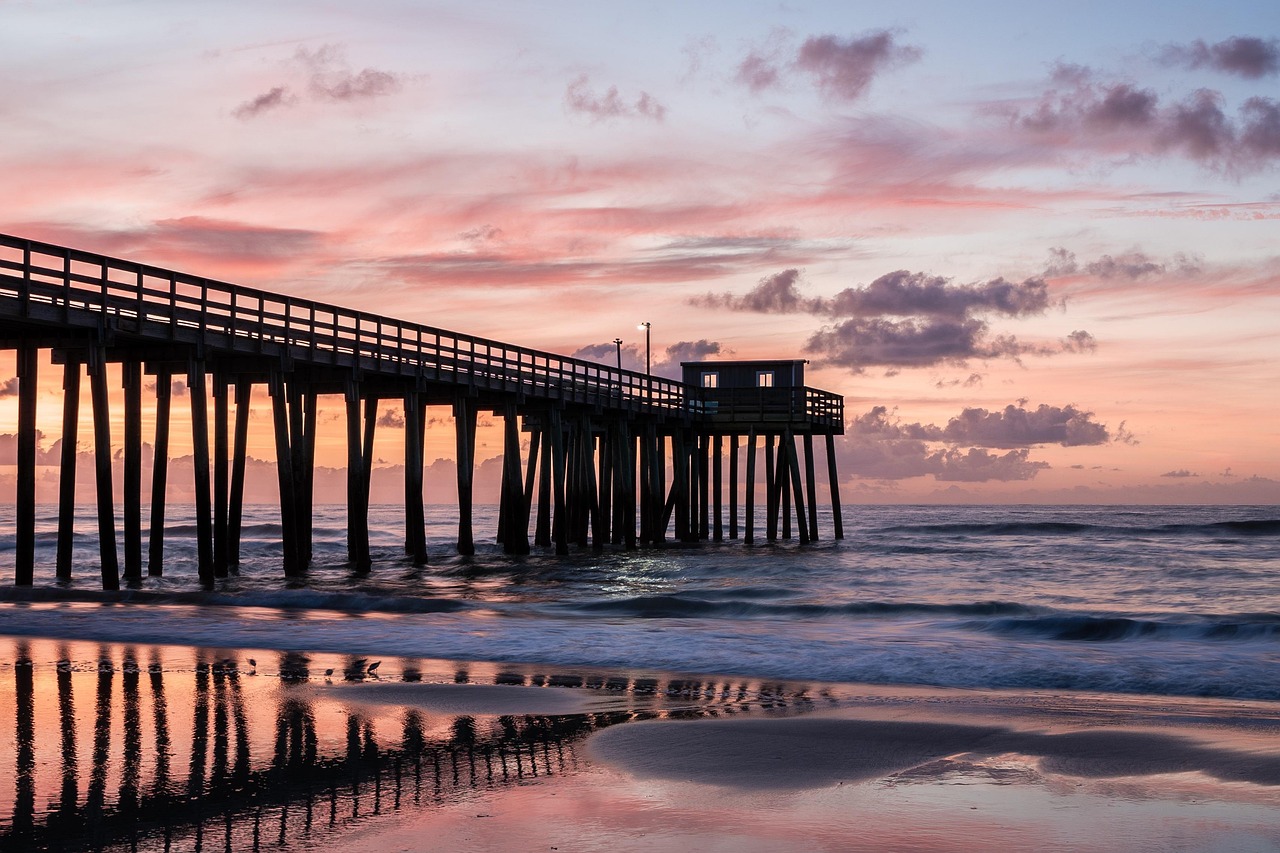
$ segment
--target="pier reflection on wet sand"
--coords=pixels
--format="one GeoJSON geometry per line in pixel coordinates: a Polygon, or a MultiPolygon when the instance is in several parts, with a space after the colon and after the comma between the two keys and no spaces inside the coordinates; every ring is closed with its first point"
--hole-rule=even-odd
{"type": "Polygon", "coordinates": [[[627,720],[728,715],[762,709],[780,712],[813,708],[823,698],[769,684],[549,675],[530,669],[481,665],[449,671],[446,661],[389,660],[370,675],[369,662],[352,657],[192,649],[0,638],[0,720],[11,721],[14,749],[0,753],[0,775],[12,777],[13,786],[0,785],[0,850],[155,849],[256,850],[304,838],[315,840],[390,811],[421,808],[537,778],[572,772],[577,766],[576,744],[593,731],[627,720]],[[340,682],[375,681],[584,688],[609,701],[586,712],[546,714],[448,713],[402,699],[389,702],[340,682]]]}

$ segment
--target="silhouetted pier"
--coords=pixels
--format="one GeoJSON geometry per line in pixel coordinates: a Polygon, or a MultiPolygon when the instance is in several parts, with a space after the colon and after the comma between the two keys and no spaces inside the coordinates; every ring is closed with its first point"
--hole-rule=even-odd
{"type": "Polygon", "coordinates": [[[172,379],[184,378],[190,390],[200,580],[224,576],[238,563],[250,398],[263,385],[272,401],[285,573],[302,574],[312,559],[311,515],[318,396],[342,395],[347,410],[348,558],[357,571],[370,568],[368,514],[374,431],[380,400],[401,401],[405,420],[405,546],[416,565],[427,561],[423,480],[427,406],[450,406],[456,425],[458,553],[474,553],[472,515],[477,419],[482,410],[503,417],[503,470],[497,538],[507,553],[528,553],[531,543],[565,555],[570,547],[661,545],[671,532],[681,542],[725,538],[724,497],[728,498],[728,538],[740,536],[739,494],[746,498],[740,535],[753,542],[758,449],[765,448],[766,539],[790,538],[792,515],[801,542],[819,538],[813,437],[824,436],[835,538],[842,536],[833,436],[843,433],[843,399],[829,392],[783,382],[747,388],[680,382],[390,318],[35,241],[0,234],[0,341],[17,352],[18,418],[15,583],[34,583],[37,384],[41,349],[61,368],[64,389],[56,577],[70,578],[81,376],[90,380],[102,585],[111,590],[143,573],[142,406],[143,375],[155,377],[155,427],[146,571],[155,576],[163,572],[172,379]],[[117,362],[123,386],[123,567],[118,552],[113,491],[108,371],[117,362]],[[745,448],[745,483],[739,483],[739,448],[745,448]],[[527,459],[521,457],[521,432],[531,438],[527,459]]]}

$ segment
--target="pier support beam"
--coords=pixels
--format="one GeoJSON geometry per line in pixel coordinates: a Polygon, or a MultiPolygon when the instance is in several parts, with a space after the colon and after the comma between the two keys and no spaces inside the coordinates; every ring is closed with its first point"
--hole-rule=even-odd
{"type": "MultiPolygon", "coordinates": [[[[594,429],[590,418],[584,415],[581,421],[581,435],[584,484],[584,510],[590,512],[591,530],[591,540],[593,549],[598,552],[602,550],[608,538],[608,525],[603,513],[600,499],[601,487],[596,477],[594,429]]],[[[603,462],[604,453],[602,448],[601,457],[603,462]]]]}
{"type": "Polygon", "coordinates": [[[297,521],[297,504],[293,468],[293,456],[290,439],[289,396],[282,369],[273,369],[270,375],[268,388],[272,401],[273,420],[281,516],[284,574],[289,577],[302,575],[305,567],[301,558],[297,521]]]}
{"type": "Polygon", "coordinates": [[[754,543],[756,486],[756,434],[753,427],[748,434],[746,444],[746,472],[745,495],[744,542],[749,545],[754,543]]]}
{"type": "Polygon", "coordinates": [[[775,542],[778,537],[778,505],[779,497],[776,484],[777,477],[775,460],[774,437],[766,433],[764,437],[765,451],[766,499],[767,508],[766,541],[775,542]]]}
{"type": "Polygon", "coordinates": [[[354,570],[361,573],[369,571],[371,564],[369,549],[366,498],[367,497],[364,448],[365,444],[362,426],[362,402],[359,382],[353,378],[348,380],[345,392],[347,431],[347,533],[348,559],[354,570]]]}
{"type": "Polygon", "coordinates": [[[248,425],[252,390],[252,381],[242,377],[235,381],[235,405],[234,445],[228,503],[228,514],[226,538],[226,555],[229,566],[233,568],[239,565],[243,514],[248,425]]]}
{"type": "Polygon", "coordinates": [[[501,498],[504,511],[503,518],[502,541],[505,553],[521,555],[530,553],[528,534],[528,517],[524,508],[525,504],[520,453],[518,410],[515,402],[507,402],[504,407],[503,493],[501,498]]]}
{"type": "Polygon", "coordinates": [[[211,583],[215,575],[213,555],[213,537],[208,417],[208,395],[206,381],[206,367],[202,359],[192,358],[188,367],[188,389],[191,401],[193,441],[193,448],[198,574],[202,583],[211,583]]]}
{"type": "Polygon", "coordinates": [[[101,578],[104,590],[119,590],[119,569],[113,499],[110,432],[105,348],[98,346],[90,349],[88,367],[90,381],[94,428],[94,443],[101,578]]]}
{"type": "Polygon", "coordinates": [[[219,372],[215,372],[213,380],[214,423],[213,478],[213,547],[214,573],[216,577],[227,577],[229,573],[228,534],[228,509],[230,493],[229,472],[230,455],[229,442],[229,383],[219,372]]]}
{"type": "Polygon", "coordinates": [[[810,528],[805,512],[804,495],[794,435],[789,429],[783,439],[785,445],[786,467],[789,471],[795,506],[795,511],[797,530],[801,543],[808,543],[810,539],[810,528]]]}
{"type": "Polygon", "coordinates": [[[739,475],[739,436],[734,434],[729,437],[729,511],[730,515],[729,538],[734,541],[739,538],[738,503],[739,475]]]}
{"type": "Polygon", "coordinates": [[[124,392],[123,502],[124,540],[124,578],[136,581],[142,577],[141,480],[142,428],[141,392],[142,388],[142,363],[135,359],[128,359],[121,364],[122,385],[124,392]]]}
{"type": "Polygon", "coordinates": [[[39,351],[35,345],[23,342],[17,350],[18,414],[15,564],[15,585],[30,586],[34,581],[35,545],[35,523],[36,445],[36,407],[39,351]]]}
{"type": "Polygon", "coordinates": [[[548,427],[550,434],[551,462],[551,473],[554,507],[551,532],[556,555],[568,555],[568,520],[566,516],[565,483],[566,466],[564,433],[560,409],[552,408],[548,414],[548,427]]]}
{"type": "Polygon", "coordinates": [[[837,471],[836,453],[833,434],[826,434],[826,451],[833,520],[834,538],[838,540],[844,538],[839,490],[839,479],[837,471]]]}
{"type": "Polygon", "coordinates": [[[413,565],[420,566],[427,564],[427,555],[425,529],[425,512],[423,490],[424,466],[423,433],[425,412],[419,393],[415,391],[405,395],[405,488],[406,510],[406,552],[412,557],[413,565]]]}
{"type": "Polygon", "coordinates": [[[458,396],[454,402],[459,523],[458,530],[457,551],[460,555],[469,556],[475,553],[473,533],[473,488],[475,439],[478,412],[475,399],[467,396],[458,396]]]}
{"type": "Polygon", "coordinates": [[[819,540],[817,513],[817,501],[813,438],[811,433],[804,433],[803,442],[805,461],[805,474],[808,508],[808,531],[810,540],[815,541],[819,540]]]}
{"type": "Polygon", "coordinates": [[[166,369],[157,370],[155,382],[156,394],[156,418],[153,451],[150,526],[148,540],[148,575],[153,576],[163,576],[163,552],[165,533],[166,499],[172,387],[172,374],[166,369]]]}
{"type": "Polygon", "coordinates": [[[82,364],[68,353],[64,366],[62,439],[59,478],[59,498],[56,576],[59,581],[71,580],[74,534],[75,494],[78,445],[78,422],[82,364]]]}
{"type": "Polygon", "coordinates": [[[711,485],[713,497],[712,513],[713,517],[713,524],[712,537],[715,542],[723,541],[723,437],[717,433],[713,439],[711,485]]]}
{"type": "Polygon", "coordinates": [[[553,443],[550,432],[549,413],[543,413],[541,427],[541,444],[538,477],[538,508],[535,529],[534,544],[540,547],[550,547],[552,543],[553,463],[553,443]]]}
{"type": "Polygon", "coordinates": [[[533,498],[536,485],[537,466],[541,451],[541,430],[535,429],[530,431],[530,442],[529,451],[522,488],[523,522],[525,530],[527,534],[533,506],[533,498]]]}

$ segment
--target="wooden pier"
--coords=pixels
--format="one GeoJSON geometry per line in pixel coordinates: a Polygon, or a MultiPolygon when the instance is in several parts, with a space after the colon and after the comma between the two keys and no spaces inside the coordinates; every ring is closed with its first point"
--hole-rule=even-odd
{"type": "MultiPolygon", "coordinates": [[[[662,546],[670,533],[680,542],[725,539],[724,506],[727,495],[729,540],[739,538],[739,496],[746,498],[741,537],[753,543],[759,447],[765,448],[766,540],[792,537],[792,519],[801,542],[818,539],[814,437],[824,437],[835,538],[842,530],[833,436],[843,434],[843,398],[793,382],[742,388],[689,382],[688,372],[716,363],[688,364],[683,382],[55,245],[0,234],[0,346],[17,351],[18,412],[15,583],[22,587],[35,581],[36,392],[42,350],[51,351],[45,363],[61,366],[64,391],[56,572],[58,580],[70,579],[81,377],[90,382],[102,586],[108,590],[141,577],[144,569],[142,494],[142,396],[145,376],[154,377],[156,411],[146,572],[163,574],[172,379],[185,379],[191,407],[198,568],[201,582],[228,575],[238,562],[250,398],[264,387],[271,401],[282,527],[283,572],[303,574],[311,561],[317,402],[321,395],[342,395],[346,409],[348,558],[356,570],[370,569],[368,512],[375,426],[380,400],[399,401],[405,418],[405,547],[416,565],[428,561],[423,496],[424,446],[428,407],[449,406],[456,426],[458,553],[475,553],[472,511],[477,421],[482,411],[503,419],[503,470],[497,538],[507,553],[522,554],[539,548],[662,546]],[[116,538],[107,364],[119,363],[123,387],[123,538],[116,538]],[[739,483],[739,448],[745,448],[745,483],[739,483]],[[521,458],[521,434],[529,436],[528,458],[521,458]]],[[[798,365],[791,361],[723,364],[798,365]]]]}

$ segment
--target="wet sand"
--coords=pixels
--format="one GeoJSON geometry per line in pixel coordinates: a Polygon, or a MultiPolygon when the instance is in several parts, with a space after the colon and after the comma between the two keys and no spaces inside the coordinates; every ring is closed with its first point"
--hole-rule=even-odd
{"type": "Polygon", "coordinates": [[[0,849],[237,849],[263,849],[281,844],[358,851],[421,850],[795,851],[900,850],[1280,850],[1280,704],[1088,694],[959,691],[838,684],[792,684],[735,678],[642,673],[556,671],[543,667],[409,659],[384,660],[374,678],[361,659],[344,656],[0,638],[0,713],[13,748],[0,751],[0,777],[17,780],[0,788],[0,849]]]}

